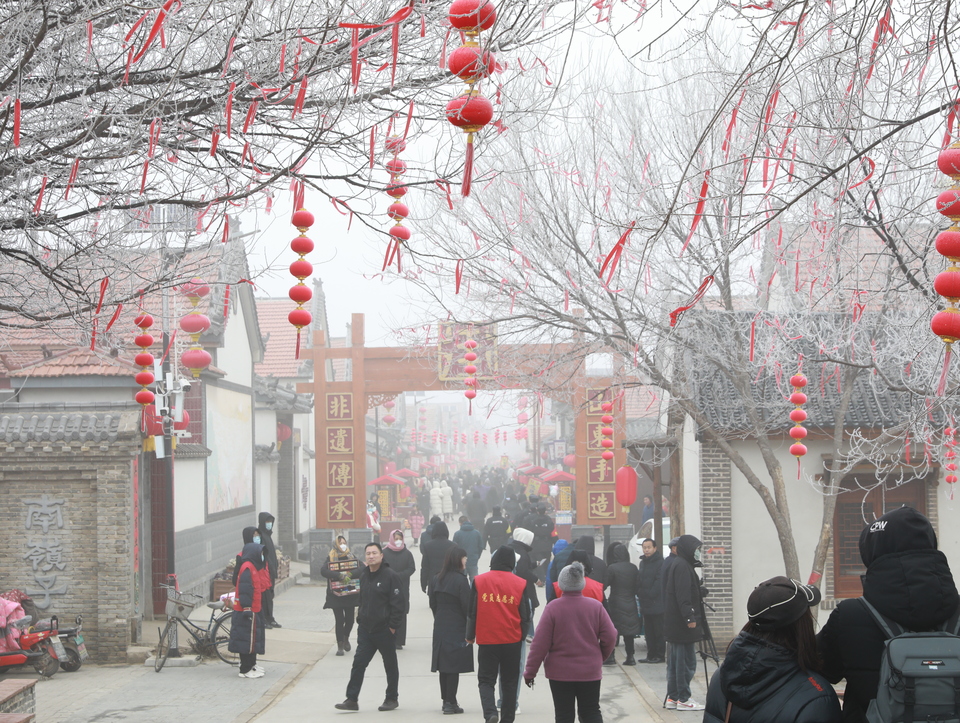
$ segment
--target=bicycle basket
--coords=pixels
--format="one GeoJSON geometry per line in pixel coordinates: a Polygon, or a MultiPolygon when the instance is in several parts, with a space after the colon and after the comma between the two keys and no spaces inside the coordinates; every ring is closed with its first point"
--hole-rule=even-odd
{"type": "Polygon", "coordinates": [[[172,618],[187,619],[196,605],[196,600],[188,598],[175,590],[168,590],[168,596],[165,609],[166,615],[172,618]]]}

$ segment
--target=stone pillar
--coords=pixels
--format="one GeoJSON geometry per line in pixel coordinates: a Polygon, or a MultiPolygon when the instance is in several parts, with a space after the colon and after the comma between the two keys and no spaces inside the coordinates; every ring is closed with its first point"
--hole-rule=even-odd
{"type": "Polygon", "coordinates": [[[715,443],[705,442],[701,446],[700,464],[701,468],[701,528],[703,532],[703,571],[709,594],[705,600],[715,611],[707,610],[707,618],[715,641],[720,649],[735,636],[733,602],[733,569],[731,483],[731,462],[715,443]]]}

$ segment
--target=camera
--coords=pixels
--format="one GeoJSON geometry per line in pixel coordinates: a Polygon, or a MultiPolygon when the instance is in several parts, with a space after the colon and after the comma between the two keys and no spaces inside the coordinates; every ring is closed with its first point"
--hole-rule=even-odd
{"type": "Polygon", "coordinates": [[[185,378],[180,381],[180,386],[183,391],[187,391],[191,388],[192,382],[190,379],[185,378]]]}

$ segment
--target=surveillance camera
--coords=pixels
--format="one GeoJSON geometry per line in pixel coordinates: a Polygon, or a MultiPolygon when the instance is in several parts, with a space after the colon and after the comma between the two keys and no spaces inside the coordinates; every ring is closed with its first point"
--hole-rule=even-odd
{"type": "Polygon", "coordinates": [[[187,391],[191,388],[192,382],[191,380],[184,378],[186,379],[182,379],[181,384],[181,388],[183,391],[187,391]]]}

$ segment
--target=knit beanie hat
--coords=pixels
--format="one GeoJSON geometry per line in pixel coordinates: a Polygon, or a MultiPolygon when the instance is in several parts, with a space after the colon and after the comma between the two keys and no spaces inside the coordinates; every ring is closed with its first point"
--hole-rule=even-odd
{"type": "Polygon", "coordinates": [[[497,549],[492,556],[490,566],[492,570],[498,570],[502,571],[513,572],[516,564],[516,554],[514,550],[504,545],[497,549]]]}
{"type": "Polygon", "coordinates": [[[862,561],[868,569],[877,558],[888,554],[918,550],[937,550],[937,538],[932,526],[928,519],[916,509],[908,507],[901,507],[886,513],[874,522],[864,527],[860,535],[859,546],[862,561]]]}
{"type": "Polygon", "coordinates": [[[524,528],[516,528],[513,532],[513,539],[531,547],[534,540],[534,533],[531,531],[524,528]]]}
{"type": "Polygon", "coordinates": [[[558,577],[558,583],[562,592],[574,592],[581,591],[585,588],[584,571],[583,565],[577,561],[563,568],[558,577]]]}

